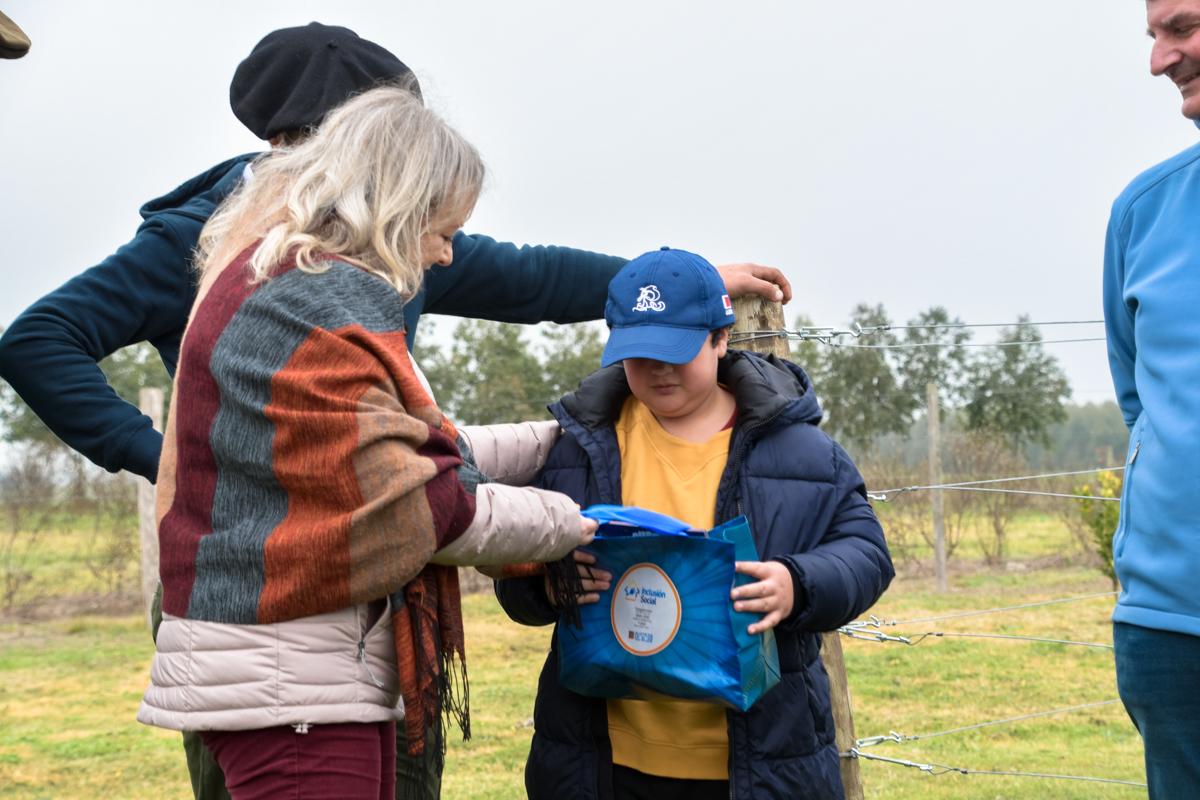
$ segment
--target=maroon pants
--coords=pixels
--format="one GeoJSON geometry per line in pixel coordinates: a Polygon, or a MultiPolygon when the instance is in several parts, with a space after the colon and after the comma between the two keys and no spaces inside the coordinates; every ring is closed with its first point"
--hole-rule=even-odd
{"type": "Polygon", "coordinates": [[[311,725],[304,734],[289,726],[240,731],[202,733],[203,740],[224,773],[227,787],[233,800],[265,800],[276,798],[291,800],[314,800],[335,797],[351,800],[393,800],[395,791],[396,729],[394,722],[311,725]]]}

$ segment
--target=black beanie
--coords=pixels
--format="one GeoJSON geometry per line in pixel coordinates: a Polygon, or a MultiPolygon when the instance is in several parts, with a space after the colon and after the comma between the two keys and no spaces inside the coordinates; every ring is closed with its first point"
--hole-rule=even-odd
{"type": "Polygon", "coordinates": [[[359,36],[350,29],[313,22],[305,26],[276,30],[264,37],[237,67],[230,88],[230,103],[235,116],[260,139],[268,140],[280,133],[318,126],[327,113],[355,94],[382,83],[403,81],[408,88],[419,96],[419,86],[410,69],[386,49],[359,36]]]}

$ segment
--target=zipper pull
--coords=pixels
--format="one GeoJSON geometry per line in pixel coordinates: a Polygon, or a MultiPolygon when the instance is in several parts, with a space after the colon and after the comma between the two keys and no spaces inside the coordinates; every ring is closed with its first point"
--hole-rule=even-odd
{"type": "Polygon", "coordinates": [[[365,637],[361,637],[358,646],[358,658],[371,681],[378,689],[386,689],[385,685],[376,677],[371,668],[365,652],[365,637]]]}
{"type": "Polygon", "coordinates": [[[300,723],[292,725],[292,726],[296,734],[308,734],[310,726],[309,723],[300,723]]]}
{"type": "Polygon", "coordinates": [[[1135,462],[1138,455],[1140,451],[1141,443],[1140,439],[1135,445],[1135,447],[1131,455],[1128,463],[1131,465],[1135,462]]]}

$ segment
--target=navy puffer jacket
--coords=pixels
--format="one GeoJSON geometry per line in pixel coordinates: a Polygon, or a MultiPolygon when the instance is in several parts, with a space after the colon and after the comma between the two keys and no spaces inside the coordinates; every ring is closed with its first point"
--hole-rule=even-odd
{"type": "MultiPolygon", "coordinates": [[[[736,395],[738,414],[716,500],[716,519],[723,522],[743,513],[748,516],[761,558],[783,562],[792,571],[796,593],[794,612],[776,630],[782,676],[779,684],[746,713],[728,711],[730,796],[736,800],[826,800],[843,797],[830,703],[828,679],[819,655],[819,632],[832,630],[865,612],[883,593],[894,573],[880,524],[867,501],[862,478],[844,451],[816,426],[822,414],[808,378],[800,368],[784,360],[733,350],[720,362],[718,379],[736,395]]],[[[612,797],[611,758],[605,702],[569,692],[559,685],[556,635],[540,677],[534,717],[535,733],[526,769],[526,787],[530,798],[597,800],[612,797]]],[[[594,373],[571,395],[551,407],[564,430],[541,475],[541,486],[566,493],[583,505],[621,502],[620,457],[613,425],[629,392],[620,364],[594,373]]],[[[538,578],[500,580],[495,587],[502,606],[516,622],[543,626],[558,621],[538,578]]]]}

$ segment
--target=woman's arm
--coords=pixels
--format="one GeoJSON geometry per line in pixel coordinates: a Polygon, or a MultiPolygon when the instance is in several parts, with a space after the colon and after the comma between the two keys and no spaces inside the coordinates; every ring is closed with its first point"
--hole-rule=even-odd
{"type": "Polygon", "coordinates": [[[541,469],[561,431],[557,421],[550,420],[475,426],[462,426],[457,429],[474,455],[475,462],[480,471],[496,482],[516,486],[528,485],[541,469]]]}

